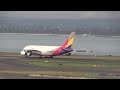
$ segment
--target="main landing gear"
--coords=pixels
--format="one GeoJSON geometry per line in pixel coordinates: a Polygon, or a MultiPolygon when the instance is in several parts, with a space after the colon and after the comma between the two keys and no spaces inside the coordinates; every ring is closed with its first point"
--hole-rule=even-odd
{"type": "Polygon", "coordinates": [[[40,54],[40,58],[55,58],[52,56],[47,56],[43,55],[45,56],[41,55],[40,54]]]}

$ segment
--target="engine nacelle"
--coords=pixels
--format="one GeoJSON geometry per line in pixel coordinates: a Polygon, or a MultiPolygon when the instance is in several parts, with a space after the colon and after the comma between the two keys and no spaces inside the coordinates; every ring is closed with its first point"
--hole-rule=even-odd
{"type": "Polygon", "coordinates": [[[21,53],[19,54],[24,55],[31,56],[33,54],[30,52],[21,51],[21,53]]]}
{"type": "Polygon", "coordinates": [[[21,54],[22,55],[26,55],[25,51],[21,51],[20,55],[21,54]]]}
{"type": "Polygon", "coordinates": [[[26,56],[31,56],[33,54],[30,52],[26,54],[28,55],[26,56]]]}

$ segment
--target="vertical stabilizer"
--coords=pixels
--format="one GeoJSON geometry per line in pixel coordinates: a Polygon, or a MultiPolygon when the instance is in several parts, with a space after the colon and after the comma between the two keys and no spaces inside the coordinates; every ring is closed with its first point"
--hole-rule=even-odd
{"type": "Polygon", "coordinates": [[[73,43],[75,36],[75,32],[72,32],[69,36],[65,42],[63,46],[65,47],[63,48],[69,48],[67,47],[71,48],[71,46],[73,43]]]}

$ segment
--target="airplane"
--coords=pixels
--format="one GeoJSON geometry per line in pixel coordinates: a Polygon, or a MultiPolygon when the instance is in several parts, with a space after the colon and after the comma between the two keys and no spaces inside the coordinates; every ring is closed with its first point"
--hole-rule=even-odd
{"type": "Polygon", "coordinates": [[[33,45],[29,45],[23,48],[23,50],[19,53],[22,55],[26,56],[39,55],[39,56],[44,58],[47,57],[53,58],[55,56],[66,54],[66,55],[70,55],[72,53],[69,53],[73,51],[72,46],[75,36],[75,32],[72,32],[66,40],[65,43],[61,46],[45,46],[33,45]]]}

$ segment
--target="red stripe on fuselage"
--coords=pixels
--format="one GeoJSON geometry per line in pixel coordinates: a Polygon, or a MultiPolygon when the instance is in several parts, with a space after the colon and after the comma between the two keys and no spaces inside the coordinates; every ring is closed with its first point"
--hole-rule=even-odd
{"type": "Polygon", "coordinates": [[[53,56],[59,55],[62,50],[62,46],[60,47],[55,51],[53,55],[55,55],[53,56]]]}
{"type": "Polygon", "coordinates": [[[55,56],[60,54],[62,51],[62,49],[66,48],[68,41],[68,39],[67,39],[63,46],[59,47],[54,53],[53,55],[55,56]]]}
{"type": "Polygon", "coordinates": [[[63,48],[66,48],[68,43],[68,39],[67,39],[63,46],[63,48]]]}

